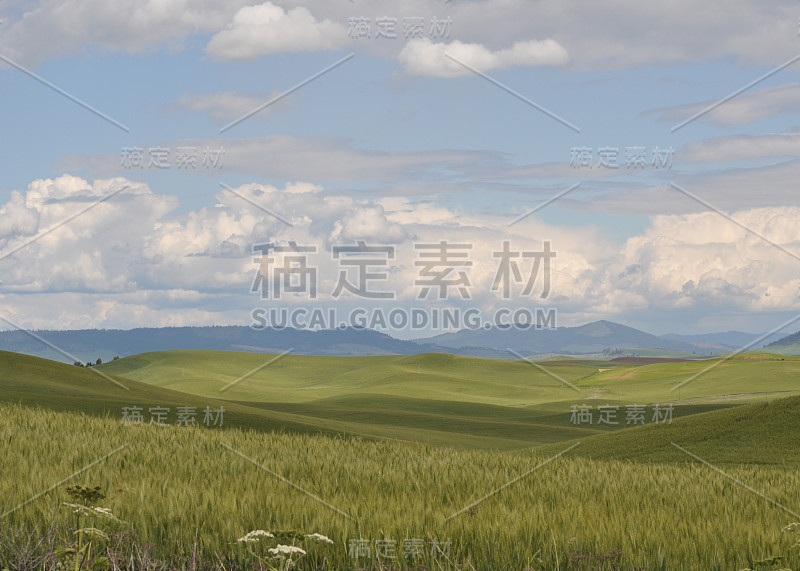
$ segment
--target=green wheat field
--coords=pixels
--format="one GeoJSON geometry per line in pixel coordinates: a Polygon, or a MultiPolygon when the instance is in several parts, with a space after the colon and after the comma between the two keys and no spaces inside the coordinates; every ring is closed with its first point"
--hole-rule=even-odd
{"type": "Polygon", "coordinates": [[[530,363],[438,355],[363,357],[280,357],[249,353],[173,351],[132,356],[89,369],[0,351],[0,569],[518,569],[523,570],[800,569],[800,360],[775,355],[741,356],[734,359],[644,365],[582,360],[530,363]],[[645,411],[644,422],[627,422],[627,411],[636,405],[645,411]],[[572,415],[578,406],[592,413],[592,422],[576,422],[572,415]],[[670,420],[653,421],[655,405],[671,413],[670,420]],[[599,425],[600,408],[617,412],[599,425]],[[207,419],[204,410],[225,412],[207,419]]]}

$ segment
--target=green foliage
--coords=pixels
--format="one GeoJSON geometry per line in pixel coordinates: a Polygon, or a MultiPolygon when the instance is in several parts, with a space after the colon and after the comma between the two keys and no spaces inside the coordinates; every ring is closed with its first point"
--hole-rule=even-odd
{"type": "Polygon", "coordinates": [[[96,486],[93,488],[86,486],[75,485],[66,487],[65,490],[71,499],[76,502],[79,502],[87,506],[99,502],[107,497],[100,486],[96,486]]]}
{"type": "Polygon", "coordinates": [[[61,544],[54,550],[61,569],[76,571],[91,571],[107,569],[111,566],[109,558],[104,555],[98,555],[97,551],[110,541],[109,535],[97,526],[110,527],[124,523],[113,515],[110,509],[89,505],[99,502],[107,497],[100,486],[91,487],[77,485],[64,488],[68,496],[74,503],[64,502],[64,507],[75,515],[78,523],[70,538],[61,538],[61,544]]]}

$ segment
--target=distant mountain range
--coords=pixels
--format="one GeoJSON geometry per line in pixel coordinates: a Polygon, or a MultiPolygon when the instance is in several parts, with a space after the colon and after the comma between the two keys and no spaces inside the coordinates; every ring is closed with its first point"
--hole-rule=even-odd
{"type": "Polygon", "coordinates": [[[202,350],[280,352],[292,349],[294,353],[312,355],[359,355],[414,354],[425,352],[446,352],[445,348],[396,339],[377,331],[353,328],[315,331],[286,328],[256,330],[246,326],[208,326],[196,327],[143,328],[128,330],[34,331],[32,335],[22,331],[0,331],[0,349],[43,357],[64,362],[75,360],[85,362],[99,358],[106,361],[116,356],[122,357],[140,353],[165,350],[202,350]]]}
{"type": "Polygon", "coordinates": [[[451,348],[475,347],[505,351],[511,349],[522,354],[544,354],[555,353],[576,354],[601,353],[605,350],[632,348],[691,353],[698,350],[697,346],[687,342],[660,337],[623,325],[603,320],[576,327],[560,327],[556,329],[540,329],[532,328],[525,330],[512,328],[504,330],[493,329],[466,330],[438,335],[423,340],[430,344],[451,348]]]}
{"type": "MultiPolygon", "coordinates": [[[[294,353],[312,355],[362,355],[413,354],[435,352],[504,359],[516,358],[514,354],[531,355],[561,354],[570,355],[607,353],[611,356],[645,351],[650,356],[661,354],[706,355],[727,352],[743,347],[757,339],[760,335],[732,331],[718,334],[688,335],[672,334],[657,336],[620,324],[603,320],[576,327],[562,327],[555,329],[492,329],[464,330],[416,340],[400,340],[373,330],[352,328],[316,331],[289,329],[271,329],[255,330],[246,326],[170,327],[117,330],[36,331],[31,334],[21,331],[0,331],[0,349],[43,357],[64,362],[106,360],[145,352],[167,350],[211,350],[269,352],[281,352],[291,349],[294,353]]],[[[800,343],[800,332],[770,345],[770,350],[779,350],[782,342],[786,346],[800,343]]],[[[753,349],[759,349],[765,343],[759,343],[753,349]]]]}

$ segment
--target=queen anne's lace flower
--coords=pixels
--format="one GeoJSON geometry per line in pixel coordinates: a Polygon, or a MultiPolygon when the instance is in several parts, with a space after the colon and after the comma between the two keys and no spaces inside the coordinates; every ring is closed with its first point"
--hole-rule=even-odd
{"type": "Polygon", "coordinates": [[[277,547],[268,550],[271,554],[276,555],[291,555],[296,554],[305,555],[306,551],[301,548],[294,546],[280,545],[280,543],[277,547]]]}
{"type": "Polygon", "coordinates": [[[95,507],[63,502],[64,505],[73,509],[73,513],[79,514],[87,516],[98,515],[111,519],[117,519],[109,508],[95,507]]]}
{"type": "Polygon", "coordinates": [[[307,534],[306,537],[317,540],[322,542],[326,542],[331,544],[335,543],[331,539],[325,536],[318,533],[314,533],[312,534],[307,534]]]}
{"type": "Polygon", "coordinates": [[[268,538],[274,538],[273,534],[263,530],[253,530],[246,534],[245,536],[238,539],[238,542],[259,542],[261,537],[268,538]]]}

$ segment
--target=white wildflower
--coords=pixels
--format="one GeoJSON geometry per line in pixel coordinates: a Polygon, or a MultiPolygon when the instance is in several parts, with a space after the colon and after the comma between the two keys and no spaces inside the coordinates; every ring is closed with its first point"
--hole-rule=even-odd
{"type": "Polygon", "coordinates": [[[303,555],[307,552],[301,548],[295,546],[279,545],[275,548],[267,550],[274,555],[292,555],[296,553],[303,555]]]}
{"type": "Polygon", "coordinates": [[[334,541],[327,537],[318,533],[314,533],[312,534],[307,534],[306,537],[314,539],[322,542],[326,542],[332,544],[334,543],[334,541]]]}
{"type": "Polygon", "coordinates": [[[73,513],[89,516],[98,515],[112,519],[117,519],[109,508],[95,507],[63,502],[64,505],[73,509],[73,513]]]}
{"type": "Polygon", "coordinates": [[[261,530],[253,530],[248,533],[243,537],[236,540],[239,542],[259,542],[261,537],[272,538],[275,536],[267,531],[261,530]]]}

